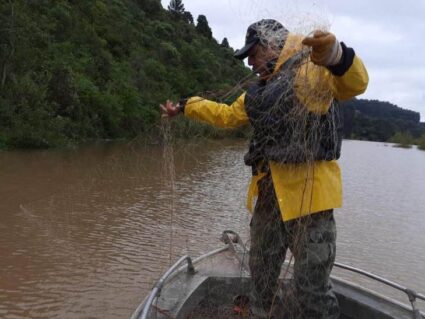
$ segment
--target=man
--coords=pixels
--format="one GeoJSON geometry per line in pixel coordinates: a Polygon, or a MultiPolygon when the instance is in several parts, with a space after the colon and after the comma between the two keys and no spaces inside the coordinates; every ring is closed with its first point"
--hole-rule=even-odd
{"type": "Polygon", "coordinates": [[[292,289],[287,288],[284,303],[285,318],[339,318],[338,302],[332,290],[329,278],[335,258],[336,232],[333,209],[342,205],[342,190],[340,169],[336,161],[340,155],[342,136],[342,124],[337,101],[349,99],[365,91],[368,81],[367,72],[361,60],[355,55],[354,50],[337,41],[334,35],[328,32],[316,31],[312,36],[304,38],[290,33],[277,20],[265,19],[252,24],[248,28],[244,47],[235,53],[237,59],[248,58],[248,63],[260,77],[230,106],[196,97],[175,104],[169,101],[160,106],[163,117],[171,117],[183,112],[187,117],[221,127],[236,127],[250,122],[253,128],[253,134],[248,152],[245,156],[245,164],[252,166],[253,175],[248,192],[248,208],[252,211],[253,198],[257,198],[251,225],[250,268],[253,282],[251,312],[259,318],[267,318],[277,300],[278,286],[277,281],[288,247],[295,259],[292,289]]]}

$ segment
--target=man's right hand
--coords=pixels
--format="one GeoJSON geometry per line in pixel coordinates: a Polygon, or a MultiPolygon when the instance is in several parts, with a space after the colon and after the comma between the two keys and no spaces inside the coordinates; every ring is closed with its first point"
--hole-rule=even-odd
{"type": "Polygon", "coordinates": [[[312,48],[310,56],[312,62],[318,65],[325,66],[330,66],[338,64],[340,62],[342,55],[342,49],[340,43],[336,39],[334,34],[318,30],[314,32],[313,36],[307,37],[303,39],[302,44],[303,44],[312,48]]]}
{"type": "Polygon", "coordinates": [[[160,104],[161,117],[164,118],[173,117],[181,113],[181,108],[179,104],[177,102],[175,105],[172,101],[168,100],[167,100],[165,104],[160,104]]]}

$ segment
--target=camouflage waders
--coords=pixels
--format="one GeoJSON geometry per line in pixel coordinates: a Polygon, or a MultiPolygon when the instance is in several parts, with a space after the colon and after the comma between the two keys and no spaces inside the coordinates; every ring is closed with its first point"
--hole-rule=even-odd
{"type": "Polygon", "coordinates": [[[330,274],[335,258],[336,229],[332,209],[286,222],[282,221],[270,175],[270,174],[259,181],[259,195],[251,224],[250,268],[253,281],[251,311],[259,317],[266,316],[273,302],[279,299],[274,297],[278,288],[277,280],[288,248],[290,249],[295,259],[293,279],[289,291],[282,300],[283,313],[279,311],[277,318],[297,318],[331,319],[339,317],[339,309],[338,302],[334,294],[329,280],[330,274]]]}

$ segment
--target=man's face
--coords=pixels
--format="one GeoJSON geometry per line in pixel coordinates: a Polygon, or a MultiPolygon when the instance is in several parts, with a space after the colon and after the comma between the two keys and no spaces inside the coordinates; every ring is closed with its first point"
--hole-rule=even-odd
{"type": "Polygon", "coordinates": [[[267,61],[265,61],[263,52],[261,44],[257,44],[252,47],[248,53],[248,65],[251,66],[253,71],[261,76],[266,74],[263,73],[266,71],[266,65],[267,61]]]}
{"type": "Polygon", "coordinates": [[[248,65],[252,67],[253,71],[263,77],[269,74],[269,71],[267,67],[267,63],[275,57],[276,53],[270,48],[265,47],[258,43],[249,50],[248,55],[248,65]]]}

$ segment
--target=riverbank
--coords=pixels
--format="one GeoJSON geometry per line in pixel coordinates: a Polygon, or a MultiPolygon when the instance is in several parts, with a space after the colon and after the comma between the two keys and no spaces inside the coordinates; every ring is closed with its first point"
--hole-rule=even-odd
{"type": "Polygon", "coordinates": [[[192,139],[200,138],[211,139],[236,138],[249,138],[251,135],[251,130],[249,126],[245,126],[237,129],[225,129],[217,128],[201,123],[192,121],[182,116],[174,119],[165,119],[147,128],[145,132],[120,138],[89,138],[81,139],[56,138],[49,140],[42,140],[32,144],[33,139],[30,135],[25,139],[25,143],[14,144],[13,141],[8,144],[0,139],[0,151],[13,150],[59,149],[72,149],[87,145],[100,143],[125,141],[129,142],[136,140],[145,141],[150,144],[161,144],[164,137],[164,128],[167,128],[167,133],[171,138],[192,139]]]}

